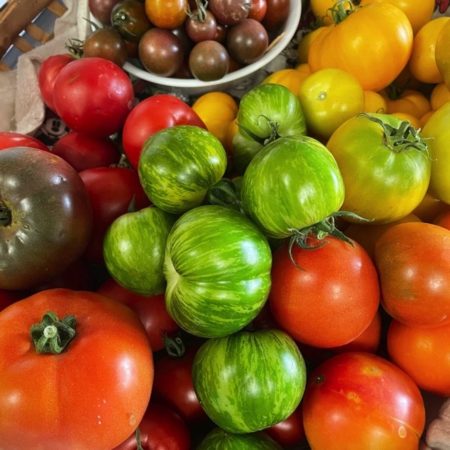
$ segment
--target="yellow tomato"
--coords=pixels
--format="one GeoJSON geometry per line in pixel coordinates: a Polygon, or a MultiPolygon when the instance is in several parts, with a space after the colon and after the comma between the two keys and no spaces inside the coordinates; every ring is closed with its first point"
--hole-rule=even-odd
{"type": "Polygon", "coordinates": [[[326,27],[322,26],[302,36],[299,42],[297,51],[298,63],[308,63],[308,57],[311,44],[320,34],[326,30],[326,27]]]}
{"type": "Polygon", "coordinates": [[[392,113],[392,115],[401,119],[401,120],[405,120],[409,122],[414,128],[418,129],[421,127],[421,123],[419,119],[411,114],[400,112],[394,112],[396,113],[392,113]]]}
{"type": "Polygon", "coordinates": [[[425,95],[418,91],[412,90],[405,90],[398,99],[387,99],[387,109],[388,113],[402,113],[411,115],[418,118],[423,116],[427,112],[431,109],[431,105],[429,100],[425,95]]]}
{"type": "Polygon", "coordinates": [[[315,18],[319,20],[322,24],[329,24],[333,23],[332,10],[337,7],[335,6],[339,3],[344,10],[348,10],[352,8],[351,1],[329,0],[310,0],[310,6],[315,18]]]}
{"type": "Polygon", "coordinates": [[[232,96],[227,93],[218,91],[211,91],[199,97],[194,103],[192,107],[205,124],[208,130],[213,134],[225,145],[227,129],[230,122],[234,120],[237,114],[238,107],[237,103],[232,96]]]}
{"type": "Polygon", "coordinates": [[[322,139],[328,139],[331,135],[343,122],[364,110],[364,91],[354,76],[340,69],[329,68],[320,70],[311,74],[305,79],[300,88],[299,98],[304,112],[307,129],[314,135],[322,139]]]}
{"type": "Polygon", "coordinates": [[[424,83],[439,83],[443,81],[443,77],[440,72],[437,65],[435,53],[437,40],[440,33],[446,24],[450,21],[450,17],[440,17],[431,20],[424,25],[417,33],[414,38],[413,47],[409,63],[409,67],[412,74],[416,79],[424,83]]]}
{"type": "Polygon", "coordinates": [[[435,6],[435,0],[362,0],[360,5],[366,5],[378,1],[388,2],[396,6],[404,12],[410,21],[414,34],[426,23],[431,20],[435,6]]]}
{"type": "Polygon", "coordinates": [[[374,91],[366,90],[364,93],[364,112],[381,113],[387,113],[387,103],[384,97],[380,94],[374,91]]]}
{"type": "Polygon", "coordinates": [[[450,28],[450,23],[447,22],[439,34],[437,39],[435,51],[435,57],[437,66],[440,73],[444,81],[450,90],[450,28]]]}
{"type": "Polygon", "coordinates": [[[262,83],[269,83],[278,84],[282,85],[286,87],[293,93],[298,96],[299,90],[302,83],[307,77],[310,73],[308,64],[307,66],[309,71],[293,69],[288,68],[277,71],[268,76],[262,83]]]}
{"type": "Polygon", "coordinates": [[[339,68],[350,73],[358,79],[363,89],[379,91],[389,85],[400,73],[407,64],[412,49],[413,35],[411,24],[404,12],[392,4],[383,2],[376,2],[356,9],[339,23],[329,26],[312,41],[309,53],[308,62],[313,72],[321,69],[330,67],[339,68]]]}
{"type": "Polygon", "coordinates": [[[450,101],[450,90],[445,83],[440,83],[435,86],[432,91],[430,97],[430,101],[432,110],[436,110],[446,103],[450,101]]]}

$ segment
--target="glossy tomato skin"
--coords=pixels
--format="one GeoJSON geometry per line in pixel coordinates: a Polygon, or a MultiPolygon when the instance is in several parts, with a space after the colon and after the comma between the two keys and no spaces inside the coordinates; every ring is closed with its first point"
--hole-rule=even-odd
{"type": "Polygon", "coordinates": [[[375,248],[375,260],[380,278],[383,306],[390,316],[406,325],[415,326],[436,326],[450,323],[450,231],[437,225],[420,222],[411,222],[396,225],[384,233],[377,242],[375,248]]]}
{"type": "Polygon", "coordinates": [[[204,423],[207,418],[206,414],[200,403],[194,388],[192,377],[192,367],[197,348],[196,346],[188,348],[182,356],[172,356],[167,354],[156,360],[155,365],[154,390],[154,395],[169,404],[180,413],[187,423],[192,424],[204,423]]]}
{"type": "Polygon", "coordinates": [[[189,450],[191,447],[191,439],[189,430],[186,424],[176,412],[165,404],[152,401],[139,425],[140,439],[140,447],[137,445],[135,432],[124,442],[120,445],[112,450],[153,450],[157,449],[166,450],[189,450]]]}
{"type": "Polygon", "coordinates": [[[332,236],[328,236],[320,242],[312,240],[310,245],[321,245],[311,249],[303,249],[295,244],[292,249],[292,255],[295,265],[291,260],[288,247],[285,245],[279,248],[274,254],[272,270],[272,286],[269,298],[272,314],[279,325],[295,339],[302,343],[317,347],[329,348],[346,344],[358,337],[370,324],[378,311],[380,293],[376,269],[370,258],[363,248],[355,242],[349,243],[332,236]]]}
{"type": "Polygon", "coordinates": [[[310,446],[316,450],[358,450],[370,448],[388,450],[417,450],[420,437],[424,429],[425,421],[425,411],[422,396],[416,384],[407,374],[390,362],[378,356],[361,352],[349,352],[334,357],[326,361],[311,373],[302,403],[303,409],[305,433],[310,446]]]}
{"type": "MultiPolygon", "coordinates": [[[[138,315],[147,333],[152,351],[156,352],[164,348],[164,336],[173,334],[179,330],[178,326],[168,314],[165,305],[164,294],[146,296],[135,293],[119,285],[113,278],[109,278],[98,288],[97,292],[105,296],[124,303],[138,315]]],[[[171,387],[175,389],[176,385],[171,387]]]]}
{"type": "Polygon", "coordinates": [[[58,54],[56,55],[51,55],[44,60],[41,65],[38,72],[38,82],[41,95],[43,100],[47,107],[54,111],[55,111],[55,107],[53,99],[55,81],[58,74],[66,65],[74,60],[74,57],[69,54],[58,54]]]}
{"type": "Polygon", "coordinates": [[[272,426],[265,431],[273,439],[285,448],[293,446],[300,443],[305,439],[305,435],[303,425],[303,416],[301,404],[288,418],[272,426]]]}
{"type": "Polygon", "coordinates": [[[98,138],[88,135],[72,131],[63,136],[56,142],[52,148],[52,153],[56,154],[64,159],[75,168],[79,172],[83,170],[95,167],[109,166],[118,162],[120,157],[119,151],[109,138],[98,138]]]}
{"type": "Polygon", "coordinates": [[[5,450],[16,450],[19,435],[20,445],[26,448],[40,449],[57,450],[68,448],[83,450],[105,450],[113,448],[128,437],[138,425],[147,407],[151,392],[153,373],[152,356],[145,331],[134,314],[125,306],[97,294],[89,292],[77,292],[64,289],[53,289],[38,293],[15,303],[0,313],[1,328],[9,331],[2,333],[0,341],[0,405],[0,440],[5,450]],[[76,316],[75,336],[61,355],[36,353],[30,337],[30,326],[41,321],[47,311],[52,311],[61,319],[69,315],[76,316]]]}
{"type": "Polygon", "coordinates": [[[194,125],[203,128],[207,128],[195,111],[187,104],[173,95],[167,94],[157,94],[143,100],[135,106],[128,116],[123,127],[122,140],[123,148],[128,160],[133,167],[137,168],[141,152],[144,144],[149,137],[162,129],[177,125],[194,125]]]}
{"type": "Polygon", "coordinates": [[[19,133],[6,131],[0,131],[0,150],[2,150],[14,147],[29,147],[38,149],[46,151],[50,151],[48,147],[38,139],[31,136],[19,133]]]}
{"type": "Polygon", "coordinates": [[[264,432],[247,434],[235,434],[229,433],[219,428],[213,428],[204,438],[196,450],[208,450],[212,449],[221,450],[233,449],[246,450],[281,450],[281,447],[264,432]]]}
{"type": "Polygon", "coordinates": [[[103,261],[103,240],[107,229],[116,218],[125,213],[132,207],[138,210],[148,205],[149,202],[140,184],[137,173],[132,169],[120,167],[98,167],[81,171],[79,174],[87,190],[92,205],[94,226],[92,236],[85,253],[86,258],[90,261],[94,261],[99,262],[103,261]]]}
{"type": "Polygon", "coordinates": [[[0,248],[0,288],[21,290],[35,287],[61,273],[82,254],[91,236],[92,226],[92,211],[87,192],[82,181],[75,170],[61,158],[46,151],[24,147],[19,147],[0,151],[0,209],[1,213],[0,238],[2,244],[0,248]]]}
{"type": "Polygon", "coordinates": [[[86,57],[71,62],[62,68],[55,80],[53,100],[56,112],[66,124],[70,128],[76,131],[100,137],[106,137],[120,130],[133,106],[134,96],[133,88],[130,78],[120,67],[108,60],[97,57],[86,57]]]}

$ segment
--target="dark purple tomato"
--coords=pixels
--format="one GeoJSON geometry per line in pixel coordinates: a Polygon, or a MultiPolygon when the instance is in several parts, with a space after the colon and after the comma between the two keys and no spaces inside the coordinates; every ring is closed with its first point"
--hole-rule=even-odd
{"type": "Polygon", "coordinates": [[[119,32],[114,27],[105,27],[103,28],[99,28],[89,35],[86,39],[83,46],[83,56],[88,57],[100,57],[111,61],[121,67],[126,62],[128,55],[127,48],[123,39],[119,32]]]}
{"type": "Polygon", "coordinates": [[[115,27],[125,40],[132,42],[138,42],[143,35],[151,26],[151,24],[146,15],[144,4],[138,0],[122,0],[113,7],[111,14],[111,24],[115,27]]]}
{"type": "Polygon", "coordinates": [[[226,39],[227,27],[224,26],[224,25],[217,23],[216,30],[216,34],[214,38],[214,40],[215,40],[221,43],[225,43],[226,39]]]}
{"type": "Polygon", "coordinates": [[[195,42],[199,42],[207,40],[214,40],[217,32],[217,23],[215,18],[213,14],[208,10],[204,11],[197,9],[188,17],[185,23],[186,32],[190,39],[195,42]]]}
{"type": "Polygon", "coordinates": [[[227,33],[227,47],[230,54],[237,62],[244,64],[250,64],[259,59],[267,49],[269,41],[267,31],[261,23],[253,19],[244,19],[244,20],[230,28],[227,33]]]}
{"type": "Polygon", "coordinates": [[[248,17],[256,20],[260,22],[263,20],[266,14],[267,10],[267,0],[252,0],[251,5],[250,11],[248,17]]]}
{"type": "Polygon", "coordinates": [[[263,20],[263,24],[269,32],[278,28],[285,22],[289,14],[290,0],[267,0],[267,10],[265,16],[263,20]]]}
{"type": "Polygon", "coordinates": [[[182,65],[184,56],[183,51],[183,46],[179,38],[174,34],[171,31],[157,28],[152,28],[143,35],[139,43],[139,58],[146,70],[158,75],[168,77],[172,76],[182,65]]]}
{"type": "Polygon", "coordinates": [[[193,42],[187,34],[185,26],[183,25],[174,29],[170,30],[170,31],[178,37],[181,42],[184,55],[188,55],[194,44],[193,42]]]}
{"type": "Polygon", "coordinates": [[[224,25],[234,25],[238,23],[244,19],[248,17],[250,11],[251,5],[251,0],[209,0],[208,7],[216,18],[218,22],[224,25]]]}
{"type": "Polygon", "coordinates": [[[103,24],[108,26],[110,23],[110,18],[113,7],[117,4],[119,0],[89,0],[88,5],[89,3],[89,8],[93,16],[103,24]]]}
{"type": "Polygon", "coordinates": [[[220,79],[228,72],[229,66],[229,55],[225,47],[217,41],[212,40],[208,40],[197,43],[190,52],[189,59],[189,67],[192,74],[195,78],[205,81],[210,81],[220,79]]]}

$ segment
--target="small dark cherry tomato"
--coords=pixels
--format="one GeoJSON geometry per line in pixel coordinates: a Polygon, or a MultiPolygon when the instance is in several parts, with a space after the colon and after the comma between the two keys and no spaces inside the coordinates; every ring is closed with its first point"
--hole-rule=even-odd
{"type": "Polygon", "coordinates": [[[195,42],[199,42],[207,40],[214,40],[217,33],[217,23],[215,18],[213,14],[208,10],[204,11],[197,9],[189,16],[185,23],[186,32],[190,39],[195,42]]]}
{"type": "Polygon", "coordinates": [[[83,49],[83,56],[88,57],[100,57],[111,61],[121,67],[126,61],[128,56],[127,48],[123,39],[119,32],[115,28],[109,27],[104,27],[96,30],[88,36],[84,42],[83,49]]]}
{"type": "Polygon", "coordinates": [[[145,7],[143,3],[138,0],[122,0],[113,7],[111,14],[111,24],[122,36],[125,40],[138,43],[142,35],[152,26],[145,13],[145,7]]]}
{"type": "Polygon", "coordinates": [[[190,52],[189,59],[189,67],[194,77],[204,81],[210,81],[222,78],[229,71],[230,58],[226,48],[218,42],[213,40],[208,40],[197,43],[190,52]]]}
{"type": "Polygon", "coordinates": [[[224,25],[234,25],[238,23],[244,19],[248,17],[250,11],[251,5],[251,0],[210,0],[208,6],[216,18],[218,22],[224,25]]]}

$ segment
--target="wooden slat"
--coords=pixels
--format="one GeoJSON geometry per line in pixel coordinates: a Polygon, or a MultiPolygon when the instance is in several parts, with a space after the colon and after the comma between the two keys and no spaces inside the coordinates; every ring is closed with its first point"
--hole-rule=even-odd
{"type": "Polygon", "coordinates": [[[47,6],[47,10],[48,10],[57,16],[60,17],[67,11],[67,8],[62,4],[56,0],[55,0],[47,6]]]}
{"type": "Polygon", "coordinates": [[[29,36],[43,44],[49,41],[53,37],[53,33],[49,33],[36,25],[32,23],[25,28],[26,31],[29,36]]]}
{"type": "Polygon", "coordinates": [[[25,39],[21,37],[19,37],[14,40],[13,45],[23,53],[25,53],[33,49],[33,47],[31,43],[25,39]]]}

